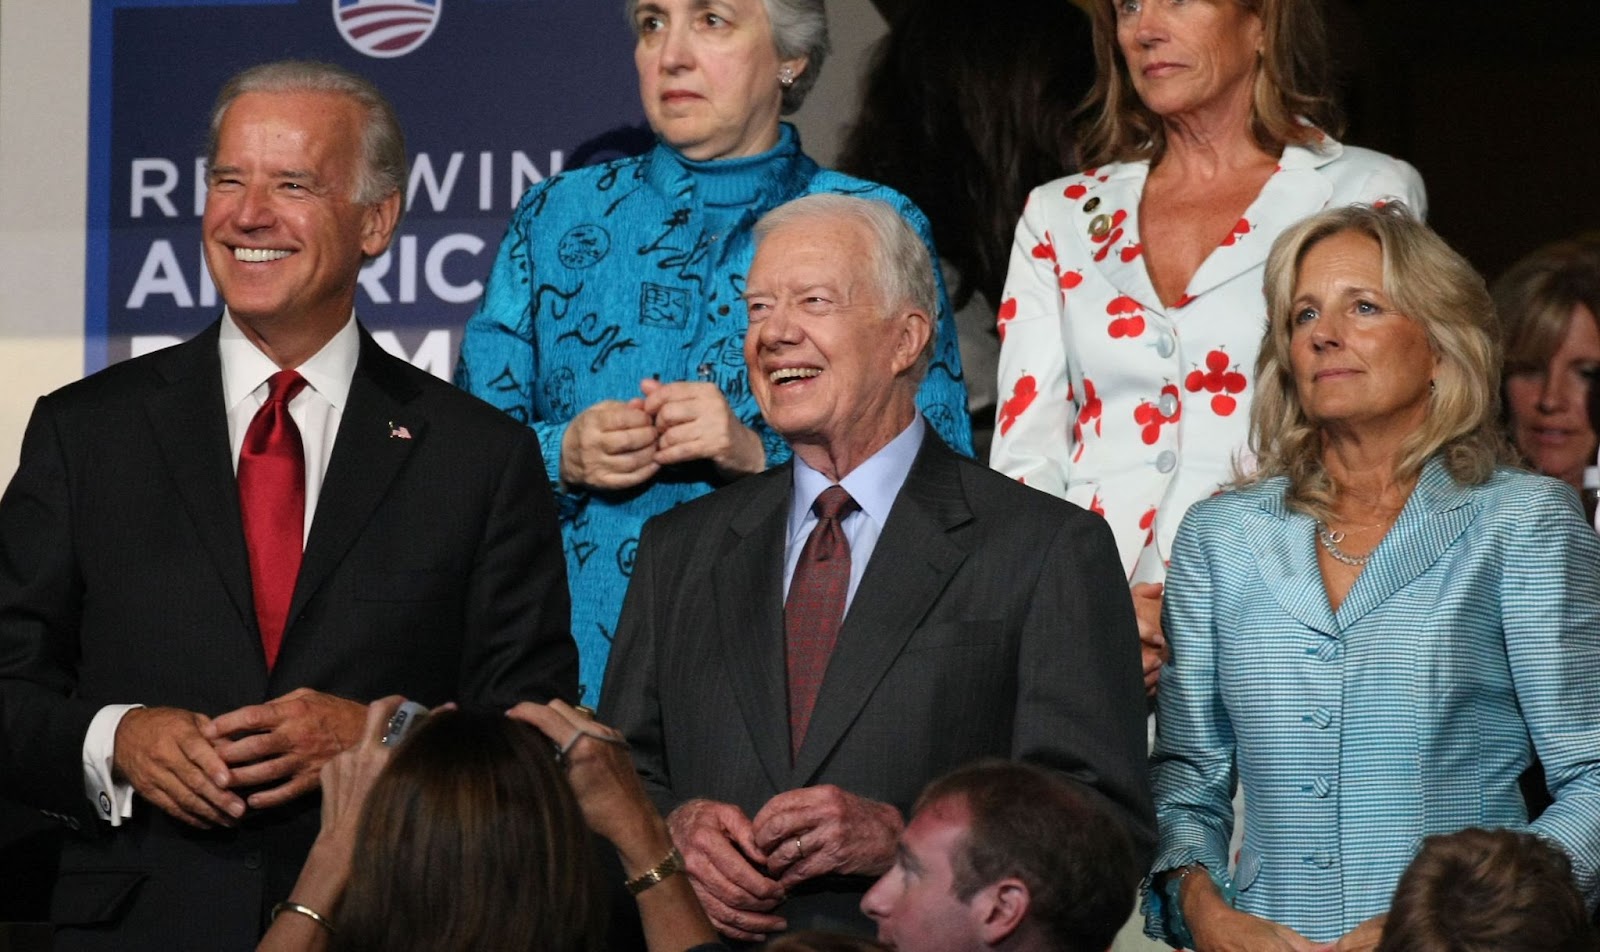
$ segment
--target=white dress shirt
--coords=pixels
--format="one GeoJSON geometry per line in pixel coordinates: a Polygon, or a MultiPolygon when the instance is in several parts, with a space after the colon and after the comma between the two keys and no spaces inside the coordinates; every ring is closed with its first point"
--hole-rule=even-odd
{"type": "MultiPolygon", "coordinates": [[[[347,400],[360,349],[360,334],[353,316],[316,354],[295,368],[308,383],[289,403],[289,413],[300,431],[305,461],[306,503],[303,539],[308,538],[319,495],[347,400]]],[[[227,312],[220,325],[219,344],[224,401],[232,459],[236,473],[240,452],[249,424],[268,396],[268,379],[281,368],[254,345],[227,312]]],[[[126,712],[144,704],[109,704],[98,711],[87,732],[82,751],[85,791],[100,817],[115,827],[132,814],[132,786],[112,780],[112,763],[116,730],[126,712]]]]}
{"type": "MultiPolygon", "coordinates": [[[[907,477],[924,439],[925,423],[918,412],[910,425],[886,445],[846,475],[839,483],[861,507],[841,519],[841,526],[850,547],[851,567],[846,602],[847,612],[893,505],[907,477]]],[[[785,548],[784,593],[786,602],[790,584],[806,540],[819,520],[812,508],[818,496],[835,483],[808,465],[796,454],[793,458],[793,485],[785,548]]]]}

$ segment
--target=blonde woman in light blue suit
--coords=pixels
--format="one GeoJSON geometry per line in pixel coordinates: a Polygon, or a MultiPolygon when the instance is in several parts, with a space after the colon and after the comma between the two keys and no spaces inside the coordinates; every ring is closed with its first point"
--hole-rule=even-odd
{"type": "Polygon", "coordinates": [[[1492,303],[1473,269],[1401,206],[1328,210],[1290,229],[1275,244],[1266,268],[1269,327],[1262,347],[1250,433],[1258,468],[1233,490],[1194,506],[1178,533],[1169,571],[1164,620],[1173,655],[1162,675],[1152,773],[1161,839],[1145,906],[1152,934],[1201,951],[1372,949],[1397,880],[1425,836],[1472,826],[1527,827],[1565,848],[1591,907],[1600,893],[1600,538],[1583,522],[1575,494],[1555,480],[1507,468],[1497,418],[1499,356],[1492,303]],[[1516,780],[1536,756],[1544,764],[1554,804],[1531,825],[1516,780]],[[1244,787],[1245,837],[1237,868],[1228,867],[1234,783],[1244,787]]]}

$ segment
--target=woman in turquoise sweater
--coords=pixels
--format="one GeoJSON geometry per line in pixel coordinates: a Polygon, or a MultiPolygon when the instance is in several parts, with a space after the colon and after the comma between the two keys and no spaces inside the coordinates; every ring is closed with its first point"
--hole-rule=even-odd
{"type": "MultiPolygon", "coordinates": [[[[564,173],[530,188],[514,213],[477,312],[466,325],[456,383],[535,428],[560,506],[585,704],[595,704],[642,526],[649,517],[787,458],[790,450],[761,420],[750,391],[741,350],[747,316],[740,296],[753,251],[751,227],[763,213],[792,199],[817,192],[849,193],[894,205],[933,249],[928,221],[907,199],[888,188],[822,169],[802,152],[797,135],[779,116],[799,108],[828,50],[823,0],[629,0],[643,107],[660,142],[646,155],[564,173]]],[[[961,453],[971,450],[954,324],[941,278],[938,348],[918,400],[933,429],[961,453]]]]}

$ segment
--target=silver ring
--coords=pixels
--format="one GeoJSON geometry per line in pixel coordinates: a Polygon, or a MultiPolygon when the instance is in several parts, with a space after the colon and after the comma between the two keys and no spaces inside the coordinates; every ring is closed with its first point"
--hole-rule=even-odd
{"type": "Polygon", "coordinates": [[[576,730],[570,739],[556,751],[555,759],[558,765],[565,767],[567,764],[567,755],[586,734],[581,728],[576,730]]]}

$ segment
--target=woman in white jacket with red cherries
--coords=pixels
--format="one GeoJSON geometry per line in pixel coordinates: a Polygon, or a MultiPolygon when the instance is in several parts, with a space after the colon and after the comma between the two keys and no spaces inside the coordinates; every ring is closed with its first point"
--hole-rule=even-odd
{"type": "Polygon", "coordinates": [[[1426,208],[1421,176],[1402,160],[1335,142],[1336,112],[1319,67],[1326,59],[1321,23],[1311,0],[1095,0],[1093,11],[1098,79],[1085,105],[1084,172],[1035,188],[1020,221],[998,317],[1002,343],[998,382],[1001,401],[991,459],[995,469],[1103,515],[1114,532],[1139,615],[1147,688],[1153,695],[1166,647],[1160,628],[1161,584],[1171,543],[1185,510],[1229,480],[1245,442],[1254,363],[1266,316],[1261,273],[1271,243],[1287,226],[1328,206],[1402,200],[1420,215],[1426,208]]]}

